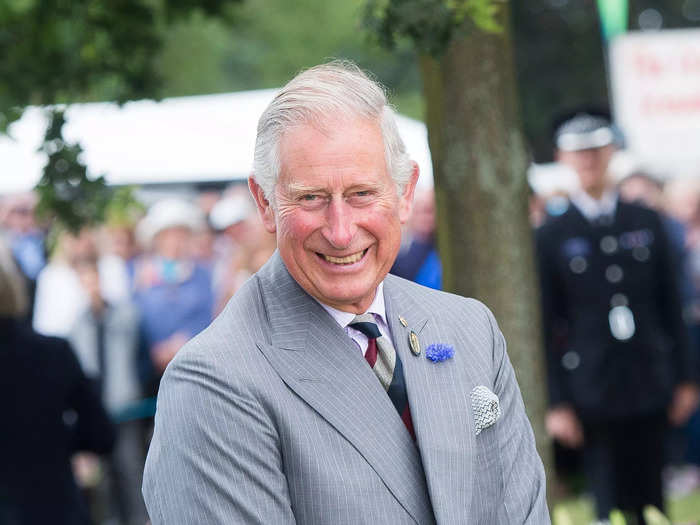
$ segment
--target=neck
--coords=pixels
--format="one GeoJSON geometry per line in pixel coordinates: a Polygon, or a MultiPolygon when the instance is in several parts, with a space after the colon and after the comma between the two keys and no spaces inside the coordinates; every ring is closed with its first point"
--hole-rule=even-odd
{"type": "Polygon", "coordinates": [[[605,186],[601,186],[597,187],[589,188],[583,191],[587,194],[592,198],[596,200],[600,200],[603,196],[605,192],[606,188],[605,186]]]}

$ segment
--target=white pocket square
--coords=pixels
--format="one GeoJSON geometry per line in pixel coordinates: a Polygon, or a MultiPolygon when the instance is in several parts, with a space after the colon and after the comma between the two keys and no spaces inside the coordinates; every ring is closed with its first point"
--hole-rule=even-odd
{"type": "Polygon", "coordinates": [[[479,435],[481,431],[491,426],[497,421],[501,414],[501,409],[498,396],[491,391],[486,386],[479,385],[472,390],[470,396],[474,416],[475,428],[475,435],[479,435]]]}

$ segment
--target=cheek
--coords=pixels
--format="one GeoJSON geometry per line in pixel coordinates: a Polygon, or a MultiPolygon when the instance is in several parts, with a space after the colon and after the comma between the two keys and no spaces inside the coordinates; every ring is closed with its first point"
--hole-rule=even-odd
{"type": "Polygon", "coordinates": [[[400,242],[401,228],[401,222],[395,209],[385,214],[376,215],[371,222],[366,224],[366,228],[370,233],[374,237],[379,241],[380,249],[392,251],[395,245],[397,248],[400,242]]]}
{"type": "Polygon", "coordinates": [[[281,213],[279,217],[277,230],[278,232],[278,243],[303,242],[319,228],[319,220],[311,214],[299,210],[295,210],[285,213],[281,213]]]}

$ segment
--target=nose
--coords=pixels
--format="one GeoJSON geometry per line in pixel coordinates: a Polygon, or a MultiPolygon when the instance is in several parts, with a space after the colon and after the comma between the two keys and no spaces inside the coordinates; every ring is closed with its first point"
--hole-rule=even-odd
{"type": "Polygon", "coordinates": [[[340,249],[344,249],[350,246],[357,230],[354,219],[354,214],[351,206],[342,199],[332,199],[326,210],[326,224],[322,230],[323,235],[333,248],[340,249]]]}

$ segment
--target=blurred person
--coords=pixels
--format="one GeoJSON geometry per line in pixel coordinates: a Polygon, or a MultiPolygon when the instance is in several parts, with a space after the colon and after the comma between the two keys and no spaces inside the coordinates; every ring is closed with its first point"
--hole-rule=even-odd
{"type": "Polygon", "coordinates": [[[390,271],[393,274],[434,289],[440,289],[442,278],[441,263],[435,245],[435,230],[436,226],[435,207],[435,197],[433,189],[416,190],[412,214],[408,224],[407,241],[402,247],[390,271]]]}
{"type": "Polygon", "coordinates": [[[107,225],[105,229],[107,235],[108,249],[109,252],[128,262],[134,260],[138,253],[138,250],[135,239],[134,227],[130,225],[107,225]]]}
{"type": "Polygon", "coordinates": [[[544,224],[536,234],[541,281],[550,399],[550,408],[546,417],[546,429],[556,440],[569,447],[583,449],[584,473],[595,501],[598,518],[604,523],[614,507],[632,511],[643,524],[642,507],[648,504],[663,508],[661,469],[663,465],[665,436],[668,422],[674,425],[684,424],[698,403],[697,377],[684,328],[672,250],[662,221],[657,212],[620,200],[606,171],[615,148],[615,135],[607,118],[599,114],[577,113],[563,122],[555,132],[556,159],[576,171],[581,188],[572,194],[568,211],[544,224]]]}
{"type": "Polygon", "coordinates": [[[214,206],[210,215],[210,221],[214,228],[220,231],[230,245],[215,267],[214,284],[216,295],[216,313],[220,312],[228,301],[243,283],[258,270],[274,252],[276,244],[274,236],[266,231],[255,210],[253,202],[247,190],[243,188],[245,193],[238,191],[231,192],[214,206]]]}
{"type": "Polygon", "coordinates": [[[205,217],[208,217],[217,203],[221,200],[222,196],[221,192],[218,189],[204,188],[198,194],[195,201],[197,206],[202,212],[205,217]]]}
{"type": "Polygon", "coordinates": [[[212,271],[216,262],[216,244],[217,238],[216,231],[206,221],[200,230],[193,233],[190,250],[194,259],[201,264],[212,271]]]}
{"type": "Polygon", "coordinates": [[[692,253],[700,250],[700,180],[689,177],[679,177],[671,180],[667,183],[664,189],[664,208],[668,215],[674,218],[683,224],[686,229],[686,238],[685,243],[688,250],[692,253]]]}
{"type": "MultiPolygon", "coordinates": [[[[685,245],[687,250],[688,266],[692,287],[692,296],[687,316],[693,328],[694,340],[700,343],[700,182],[696,178],[680,177],[669,181],[664,190],[664,203],[666,211],[684,224],[686,230],[685,245]]],[[[700,410],[696,410],[688,424],[688,445],[686,458],[690,465],[678,473],[680,479],[685,481],[681,486],[679,492],[700,486],[700,410]]]]}
{"type": "Polygon", "coordinates": [[[94,230],[88,226],[76,234],[66,231],[60,231],[57,235],[56,246],[48,264],[38,275],[33,320],[33,326],[36,331],[44,335],[52,335],[60,337],[67,337],[79,314],[87,308],[89,299],[79,281],[75,268],[76,261],[93,257],[98,258],[98,265],[103,296],[113,302],[119,302],[129,297],[130,293],[129,277],[124,263],[112,257],[103,257],[99,254],[94,230]]]}
{"type": "Polygon", "coordinates": [[[194,232],[192,242],[192,254],[197,261],[213,270],[219,256],[217,242],[217,233],[216,228],[212,226],[210,216],[212,211],[222,197],[221,192],[215,189],[211,189],[205,188],[197,194],[195,201],[197,207],[200,209],[205,220],[202,227],[198,231],[194,232]]]}
{"type": "MultiPolygon", "coordinates": [[[[620,180],[617,185],[622,200],[639,204],[654,210],[660,215],[673,251],[676,263],[672,271],[677,281],[682,301],[684,322],[688,328],[691,351],[695,356],[694,362],[698,362],[698,349],[700,345],[700,318],[693,314],[695,299],[700,291],[695,291],[693,285],[691,261],[686,244],[686,229],[684,224],[665,212],[664,183],[659,177],[643,170],[636,170],[620,180]]],[[[667,449],[667,461],[669,465],[665,474],[666,486],[669,492],[675,495],[686,493],[700,483],[700,476],[696,468],[684,465],[688,449],[687,438],[687,427],[671,428],[667,449]]]]}
{"type": "Polygon", "coordinates": [[[204,225],[204,217],[197,207],[185,200],[169,198],[155,202],[139,225],[137,234],[150,251],[136,262],[134,281],[134,300],[140,312],[145,353],[152,364],[155,376],[151,378],[151,389],[155,387],[166,366],[185,342],[205,328],[212,319],[214,305],[211,272],[195,260],[192,254],[191,245],[194,233],[201,230],[204,225]]]}
{"type": "Polygon", "coordinates": [[[120,265],[126,273],[129,286],[128,287],[131,291],[133,284],[134,268],[136,259],[139,253],[139,248],[136,241],[135,228],[134,224],[120,223],[111,224],[107,223],[102,230],[101,241],[101,252],[103,259],[108,256],[114,257],[118,260],[113,264],[120,265]]]}
{"type": "Polygon", "coordinates": [[[656,211],[659,215],[665,228],[669,242],[674,252],[674,258],[676,262],[673,273],[678,279],[678,285],[684,309],[692,297],[692,284],[689,272],[688,251],[686,245],[686,228],[683,223],[667,213],[665,209],[664,184],[656,175],[637,169],[617,182],[617,187],[620,197],[623,201],[640,205],[656,211]]]}
{"type": "Polygon", "coordinates": [[[30,303],[28,314],[30,320],[32,315],[37,276],[46,264],[45,234],[38,226],[35,219],[35,210],[37,202],[37,196],[32,192],[4,196],[0,202],[0,229],[4,230],[15,259],[22,274],[27,280],[30,303]]]}
{"type": "Polygon", "coordinates": [[[39,335],[21,320],[28,303],[24,288],[7,246],[0,238],[0,394],[3,423],[0,433],[0,522],[4,525],[86,525],[91,523],[71,468],[71,456],[82,449],[105,455],[113,448],[114,430],[93,386],[83,372],[69,344],[63,339],[39,335]]]}
{"type": "Polygon", "coordinates": [[[89,299],[89,305],[79,316],[70,333],[69,338],[84,372],[94,383],[108,412],[117,425],[114,451],[103,463],[107,476],[101,492],[106,493],[107,506],[110,514],[118,516],[119,522],[125,525],[143,525],[147,519],[145,508],[140,491],[142,472],[145,459],[144,441],[141,421],[123,417],[137,405],[142,396],[138,365],[140,337],[138,311],[129,301],[109,302],[103,296],[96,258],[88,255],[74,264],[79,280],[89,299]]]}
{"type": "Polygon", "coordinates": [[[640,170],[636,170],[622,178],[617,184],[620,198],[628,202],[637,203],[659,212],[663,212],[664,199],[663,192],[663,182],[658,178],[650,173],[640,170]]]}
{"type": "Polygon", "coordinates": [[[677,178],[669,181],[664,188],[663,201],[664,210],[668,215],[682,224],[685,230],[684,239],[684,246],[687,253],[688,260],[687,264],[691,277],[694,294],[692,317],[700,320],[700,284],[700,182],[694,179],[686,178],[677,178]]]}

